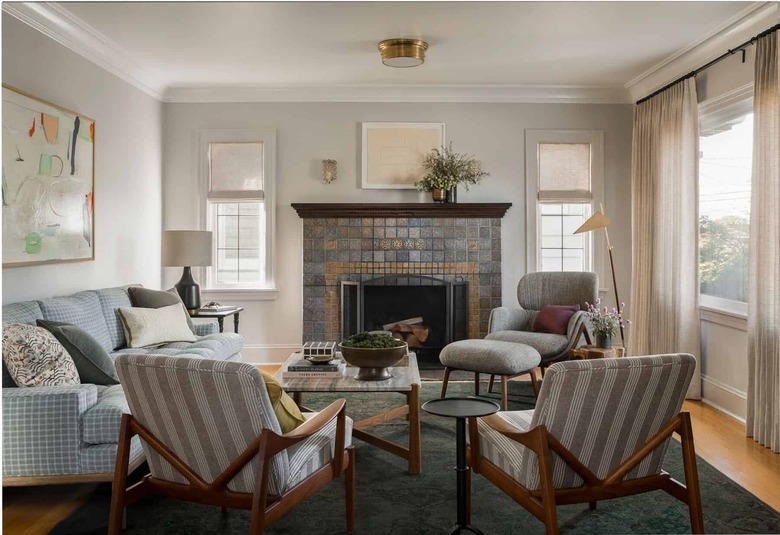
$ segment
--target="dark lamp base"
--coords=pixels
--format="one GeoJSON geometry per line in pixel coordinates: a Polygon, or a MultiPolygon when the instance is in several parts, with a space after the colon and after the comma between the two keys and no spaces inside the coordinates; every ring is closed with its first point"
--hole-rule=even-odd
{"type": "Polygon", "coordinates": [[[191,267],[184,267],[183,273],[181,278],[174,286],[183,302],[185,307],[189,311],[196,311],[201,307],[200,290],[199,284],[194,279],[191,271],[191,267]]]}

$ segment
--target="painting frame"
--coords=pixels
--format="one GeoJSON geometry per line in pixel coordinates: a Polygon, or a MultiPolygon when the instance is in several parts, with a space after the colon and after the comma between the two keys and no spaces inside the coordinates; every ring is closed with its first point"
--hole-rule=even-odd
{"type": "MultiPolygon", "coordinates": [[[[3,99],[3,117],[2,121],[5,139],[6,133],[6,106],[19,104],[6,102],[5,91],[9,91],[19,97],[30,100],[35,104],[43,107],[47,107],[60,113],[74,117],[78,117],[80,122],[84,122],[84,131],[88,133],[92,153],[85,159],[89,164],[90,175],[85,183],[88,188],[86,206],[89,218],[89,252],[88,256],[73,258],[52,258],[40,260],[6,261],[5,245],[3,249],[2,269],[19,267],[96,261],[96,219],[95,215],[96,151],[96,142],[97,134],[96,120],[84,114],[39,97],[33,94],[6,83],[2,83],[3,99]]],[[[65,173],[65,164],[63,160],[61,174],[65,173]]],[[[9,207],[4,204],[3,210],[5,219],[5,213],[9,207]]],[[[6,154],[3,154],[3,167],[5,167],[6,154]]],[[[41,113],[41,122],[45,111],[35,113],[41,113]]],[[[3,182],[5,195],[5,175],[3,182]]]]}
{"type": "Polygon", "coordinates": [[[377,172],[369,167],[369,154],[372,149],[369,138],[369,133],[373,130],[405,130],[427,132],[437,132],[438,136],[434,147],[432,143],[429,149],[445,147],[446,139],[445,123],[441,122],[362,122],[361,127],[362,138],[361,153],[361,189],[405,189],[416,190],[415,181],[419,181],[423,176],[414,177],[402,183],[394,182],[386,182],[381,179],[372,178],[371,174],[377,172]]]}

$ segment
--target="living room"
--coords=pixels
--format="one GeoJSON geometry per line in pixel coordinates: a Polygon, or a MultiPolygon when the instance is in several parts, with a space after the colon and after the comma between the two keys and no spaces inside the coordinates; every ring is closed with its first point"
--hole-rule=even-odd
{"type": "Polygon", "coordinates": [[[777,2],[134,2],[3,3],[3,529],[8,533],[438,533],[455,526],[465,532],[673,533],[780,533],[780,173],[777,2]],[[215,373],[241,372],[266,385],[247,398],[247,410],[202,427],[177,409],[197,406],[205,423],[221,417],[209,412],[246,385],[210,385],[215,373]],[[243,459],[244,484],[212,488],[219,476],[256,439],[290,460],[268,454],[264,477],[262,453],[243,459]],[[545,471],[526,441],[533,434],[564,448],[552,447],[553,479],[529,484],[518,465],[545,471]],[[444,418],[434,399],[472,398],[497,413],[444,418]],[[292,376],[307,342],[325,342],[327,365],[292,376]],[[333,434],[317,461],[302,458],[298,442],[333,434]],[[385,366],[363,367],[357,349],[400,355],[385,366]],[[142,369],[197,370],[200,384],[185,373],[175,385],[142,369]],[[555,396],[577,391],[556,436],[555,396]],[[595,373],[591,386],[565,383],[567,369],[595,373]],[[59,357],[36,354],[29,336],[41,338],[59,357]],[[150,415],[170,421],[171,435],[156,429],[150,415]],[[662,376],[631,375],[644,367],[664,369],[662,376]],[[561,325],[537,332],[539,316],[561,325]],[[461,448],[459,431],[468,424],[469,448],[461,448]],[[351,348],[361,331],[382,331],[351,348]],[[647,409],[672,396],[668,412],[647,409]],[[545,436],[541,403],[551,403],[545,436]],[[248,401],[260,395],[262,421],[248,401]],[[329,386],[329,365],[344,376],[329,386]],[[84,344],[105,356],[97,365],[84,344]],[[621,497],[651,488],[667,492],[621,497]],[[458,453],[469,463],[452,471],[458,453]],[[201,488],[199,505],[185,500],[201,488]]]}

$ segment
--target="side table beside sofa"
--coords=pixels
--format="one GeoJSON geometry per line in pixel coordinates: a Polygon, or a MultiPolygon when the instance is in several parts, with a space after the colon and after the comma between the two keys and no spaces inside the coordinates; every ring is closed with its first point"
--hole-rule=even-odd
{"type": "MultiPolygon", "coordinates": [[[[121,419],[129,410],[121,384],[109,386],[88,384],[18,388],[3,365],[3,486],[16,486],[109,481],[113,479],[121,419]]],[[[33,325],[40,319],[70,323],[84,330],[98,340],[113,358],[121,354],[150,354],[234,361],[239,361],[244,338],[234,333],[217,333],[217,323],[195,324],[197,342],[178,342],[152,348],[127,348],[117,309],[132,306],[128,293],[129,286],[78,292],[70,296],[9,304],[2,308],[2,323],[21,323],[33,325]]],[[[144,461],[141,444],[136,436],[131,444],[129,459],[130,468],[134,469],[144,461]]]]}

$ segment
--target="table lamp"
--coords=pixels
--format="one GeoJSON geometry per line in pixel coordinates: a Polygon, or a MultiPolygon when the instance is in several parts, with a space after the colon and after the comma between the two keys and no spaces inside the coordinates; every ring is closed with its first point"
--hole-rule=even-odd
{"type": "Polygon", "coordinates": [[[212,266],[212,243],[213,237],[211,231],[187,231],[176,230],[172,231],[164,231],[162,235],[162,266],[169,267],[184,267],[181,279],[174,286],[188,311],[194,311],[200,308],[201,304],[200,295],[200,287],[193,277],[191,267],[196,266],[212,266]]]}
{"type": "MultiPolygon", "coordinates": [[[[605,233],[607,247],[609,254],[614,291],[615,293],[616,305],[619,310],[621,302],[619,298],[615,275],[613,256],[613,248],[610,243],[607,227],[609,226],[610,222],[609,218],[603,213],[603,208],[600,204],[599,211],[596,212],[577,229],[573,234],[577,234],[584,233],[603,228],[605,233]]],[[[624,330],[622,324],[620,326],[621,342],[625,347],[624,334],[624,330]]]]}

